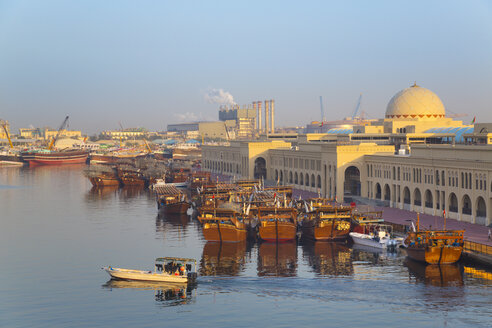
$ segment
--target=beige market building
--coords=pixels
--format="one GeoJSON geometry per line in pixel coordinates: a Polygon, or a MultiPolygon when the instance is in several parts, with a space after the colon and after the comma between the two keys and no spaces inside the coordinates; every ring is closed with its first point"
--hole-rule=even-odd
{"type": "Polygon", "coordinates": [[[323,134],[285,135],[272,135],[252,141],[235,141],[226,146],[203,146],[202,165],[204,170],[237,178],[263,178],[284,185],[292,185],[298,189],[319,193],[326,197],[339,200],[351,198],[375,200],[389,206],[435,215],[442,215],[464,221],[490,226],[492,219],[492,135],[492,124],[482,124],[466,125],[461,121],[446,117],[445,108],[439,97],[427,89],[415,85],[399,92],[391,99],[387,107],[384,119],[376,120],[365,125],[355,125],[350,129],[333,129],[323,134]]]}

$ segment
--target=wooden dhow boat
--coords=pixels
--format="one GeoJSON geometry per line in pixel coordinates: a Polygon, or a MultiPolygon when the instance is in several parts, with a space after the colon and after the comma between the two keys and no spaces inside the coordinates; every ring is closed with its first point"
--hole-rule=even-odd
{"type": "Polygon", "coordinates": [[[193,172],[190,177],[190,187],[192,192],[196,192],[198,188],[198,190],[204,185],[210,184],[211,182],[211,173],[209,172],[204,172],[198,171],[200,172],[193,172]]]}
{"type": "Polygon", "coordinates": [[[139,169],[127,168],[119,166],[118,168],[117,166],[117,174],[119,179],[124,186],[145,187],[148,183],[148,182],[142,173],[139,169]]]}
{"type": "Polygon", "coordinates": [[[190,203],[188,202],[186,194],[179,190],[176,186],[172,185],[158,185],[154,187],[157,197],[156,195],[158,209],[163,211],[167,213],[174,213],[181,214],[186,213],[190,206],[190,203]]]}
{"type": "Polygon", "coordinates": [[[207,241],[230,242],[237,242],[246,240],[247,236],[247,228],[245,223],[243,214],[231,209],[217,208],[201,208],[198,219],[203,225],[203,235],[207,241]]]}
{"type": "Polygon", "coordinates": [[[92,165],[86,169],[84,173],[90,181],[94,187],[115,186],[120,186],[121,182],[118,176],[116,169],[110,166],[106,165],[92,165]]]}
{"type": "Polygon", "coordinates": [[[195,282],[197,277],[196,268],[196,260],[194,259],[170,257],[164,257],[162,258],[157,258],[155,261],[154,271],[136,270],[131,269],[117,268],[110,266],[101,268],[104,270],[114,279],[144,281],[151,281],[175,283],[184,283],[195,282]]]}
{"type": "Polygon", "coordinates": [[[72,164],[78,164],[85,163],[88,157],[89,152],[84,150],[66,150],[58,151],[45,150],[41,151],[33,151],[25,152],[21,153],[21,156],[24,161],[28,162],[30,166],[35,165],[49,165],[72,164]]]}
{"type": "Polygon", "coordinates": [[[408,256],[414,260],[431,264],[449,264],[456,263],[460,258],[462,254],[464,242],[463,236],[465,231],[463,230],[420,230],[419,225],[419,215],[417,218],[417,225],[414,231],[409,232],[404,242],[408,256]]]}
{"type": "Polygon", "coordinates": [[[336,206],[324,205],[313,209],[302,216],[301,224],[303,236],[309,239],[320,241],[341,240],[348,238],[352,225],[352,208],[347,206],[336,206]]]}
{"type": "Polygon", "coordinates": [[[261,239],[265,241],[276,242],[280,242],[293,240],[296,238],[297,230],[297,212],[294,208],[284,207],[278,207],[280,208],[275,207],[260,207],[257,209],[258,229],[258,234],[261,239]]]}

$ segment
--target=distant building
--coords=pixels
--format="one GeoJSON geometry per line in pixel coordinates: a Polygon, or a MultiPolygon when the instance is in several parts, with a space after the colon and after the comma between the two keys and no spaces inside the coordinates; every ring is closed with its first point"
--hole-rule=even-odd
{"type": "Polygon", "coordinates": [[[199,123],[197,122],[195,123],[186,123],[168,124],[167,127],[167,131],[170,132],[179,132],[198,131],[199,129],[199,123]]]}
{"type": "Polygon", "coordinates": [[[116,130],[103,131],[102,134],[104,137],[117,140],[118,139],[141,139],[145,137],[146,137],[147,133],[143,129],[137,128],[132,128],[134,129],[116,130]]]}
{"type": "MultiPolygon", "coordinates": [[[[53,130],[49,128],[20,128],[19,131],[21,137],[27,139],[46,140],[50,140],[54,138],[58,134],[58,130],[53,130]]],[[[74,138],[81,139],[82,135],[81,131],[67,130],[64,129],[60,131],[59,138],[65,137],[70,138],[74,138]]]]}
{"type": "Polygon", "coordinates": [[[233,120],[237,121],[238,119],[242,119],[246,118],[251,119],[256,119],[256,117],[257,113],[255,109],[251,107],[242,107],[242,108],[238,105],[234,105],[230,108],[226,106],[221,106],[220,110],[219,111],[219,120],[222,121],[233,120]]]}
{"type": "Polygon", "coordinates": [[[44,139],[44,134],[42,129],[38,128],[20,128],[19,131],[19,133],[22,138],[29,139],[44,139]]]}
{"type": "Polygon", "coordinates": [[[194,138],[222,139],[226,140],[235,138],[235,134],[234,130],[235,126],[235,121],[212,121],[210,122],[198,122],[192,123],[170,124],[167,127],[169,132],[175,132],[180,133],[183,137],[194,138]]]}
{"type": "MultiPolygon", "coordinates": [[[[82,137],[81,131],[65,130],[64,129],[60,131],[59,137],[74,138],[81,139],[82,137]]],[[[44,137],[46,140],[50,140],[54,138],[55,138],[59,131],[55,130],[46,129],[44,132],[44,137]]]]}

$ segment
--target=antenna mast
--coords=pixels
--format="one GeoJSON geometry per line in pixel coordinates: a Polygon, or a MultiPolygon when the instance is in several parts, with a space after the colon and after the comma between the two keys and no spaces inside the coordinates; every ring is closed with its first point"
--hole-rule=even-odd
{"type": "Polygon", "coordinates": [[[321,118],[321,122],[324,122],[325,120],[324,110],[322,96],[320,96],[320,102],[321,118]]]}

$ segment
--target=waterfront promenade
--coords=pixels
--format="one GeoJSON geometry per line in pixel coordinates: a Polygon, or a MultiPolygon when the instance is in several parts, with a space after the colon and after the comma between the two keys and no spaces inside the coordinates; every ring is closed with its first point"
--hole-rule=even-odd
{"type": "MultiPolygon", "coordinates": [[[[490,246],[492,246],[492,240],[488,240],[488,230],[492,229],[486,226],[464,222],[448,218],[446,221],[446,228],[454,230],[465,230],[465,240],[490,246]]],[[[411,211],[395,208],[372,205],[375,210],[383,212],[383,219],[387,222],[411,226],[411,221],[415,223],[417,219],[417,213],[411,211]]],[[[442,229],[444,224],[444,218],[439,216],[434,216],[420,213],[420,227],[425,228],[442,229]]],[[[294,187],[293,192],[293,198],[297,199],[300,197],[303,199],[313,198],[318,196],[318,194],[313,192],[296,189],[294,187]]],[[[219,181],[231,181],[229,176],[213,174],[211,179],[216,179],[218,175],[219,181]]],[[[371,204],[374,202],[368,199],[364,199],[365,203],[371,204]]]]}
{"type": "MultiPolygon", "coordinates": [[[[488,240],[488,230],[492,229],[486,226],[464,222],[448,218],[446,221],[446,228],[456,230],[465,230],[464,236],[466,240],[487,245],[492,246],[492,240],[488,240]]],[[[377,206],[372,206],[375,210],[383,212],[383,219],[388,222],[405,225],[411,225],[412,220],[415,225],[417,218],[417,213],[411,211],[394,208],[377,206]]],[[[442,229],[444,224],[444,218],[442,217],[429,215],[420,213],[420,227],[425,228],[442,229]]],[[[294,189],[293,193],[293,197],[297,198],[300,196],[304,199],[314,197],[318,197],[316,193],[294,189]]]]}
{"type": "MultiPolygon", "coordinates": [[[[471,241],[492,246],[492,241],[488,239],[488,233],[489,227],[481,225],[449,219],[446,219],[446,229],[457,230],[465,230],[464,239],[471,241]]],[[[410,225],[410,221],[416,222],[418,213],[395,208],[383,207],[375,207],[378,211],[383,211],[383,217],[385,221],[399,224],[410,225]]],[[[444,225],[444,218],[442,217],[429,215],[420,213],[419,218],[420,216],[420,227],[423,228],[442,229],[444,225]]]]}

